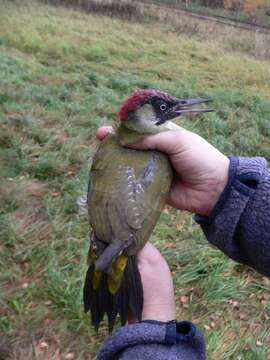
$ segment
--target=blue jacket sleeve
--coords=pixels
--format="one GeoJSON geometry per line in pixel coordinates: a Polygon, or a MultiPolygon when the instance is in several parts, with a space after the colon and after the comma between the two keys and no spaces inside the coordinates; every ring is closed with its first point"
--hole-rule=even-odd
{"type": "Polygon", "coordinates": [[[210,217],[196,215],[195,219],[200,225],[209,242],[221,250],[232,259],[238,262],[249,265],[266,276],[270,277],[270,179],[270,173],[265,159],[258,157],[254,158],[230,157],[229,181],[213,211],[210,217]]]}
{"type": "Polygon", "coordinates": [[[175,360],[205,360],[205,345],[203,336],[199,329],[193,323],[186,321],[181,322],[173,321],[166,323],[151,320],[142,322],[131,325],[124,326],[113,332],[106,340],[97,356],[97,360],[150,360],[162,360],[166,359],[175,360]]]}

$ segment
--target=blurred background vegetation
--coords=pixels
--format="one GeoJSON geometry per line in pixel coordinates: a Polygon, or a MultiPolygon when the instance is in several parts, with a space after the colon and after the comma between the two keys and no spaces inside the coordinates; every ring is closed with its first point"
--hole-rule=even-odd
{"type": "Polygon", "coordinates": [[[267,26],[270,26],[270,4],[269,0],[154,0],[155,2],[166,5],[173,6],[200,14],[208,15],[233,19],[238,21],[267,26]]]}
{"type": "MultiPolygon", "coordinates": [[[[78,198],[86,193],[91,158],[96,148],[95,131],[100,125],[117,123],[116,113],[124,97],[136,88],[159,88],[180,97],[205,96],[213,98],[216,112],[198,117],[182,117],[179,124],[203,136],[227,155],[262,156],[270,160],[270,87],[269,32],[254,30],[190,16],[171,8],[141,2],[121,1],[52,0],[46,2],[10,0],[1,0],[0,5],[0,311],[0,359],[33,360],[92,359],[106,336],[106,326],[97,335],[90,327],[89,317],[83,314],[82,293],[88,244],[88,220],[77,204],[78,198]]],[[[270,358],[270,281],[248,268],[233,262],[208,244],[191,215],[166,207],[151,239],[166,258],[173,272],[178,319],[191,319],[206,332],[208,359],[263,360],[270,358]]],[[[208,16],[213,11],[221,8],[207,8],[208,16]]]]}
{"type": "Polygon", "coordinates": [[[126,12],[130,12],[132,8],[136,7],[136,3],[140,2],[146,4],[158,4],[183,10],[197,14],[214,16],[218,18],[230,19],[255,25],[270,27],[270,0],[141,0],[139,1],[125,0],[51,0],[49,2],[56,4],[63,4],[67,6],[76,5],[93,10],[95,6],[103,7],[104,12],[110,7],[112,8],[121,7],[121,9],[126,8],[126,12]]]}

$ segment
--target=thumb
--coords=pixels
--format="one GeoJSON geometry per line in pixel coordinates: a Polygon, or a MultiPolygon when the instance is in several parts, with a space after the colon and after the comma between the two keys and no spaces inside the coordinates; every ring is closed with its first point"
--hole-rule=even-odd
{"type": "Polygon", "coordinates": [[[187,131],[184,129],[177,130],[172,130],[164,132],[159,133],[154,135],[150,135],[137,142],[127,145],[127,147],[140,150],[158,150],[167,154],[172,155],[180,151],[184,147],[181,145],[181,141],[185,135],[187,131]]]}
{"type": "Polygon", "coordinates": [[[98,128],[96,132],[96,138],[101,141],[105,138],[108,134],[113,133],[113,128],[110,126],[105,126],[98,128]]]}

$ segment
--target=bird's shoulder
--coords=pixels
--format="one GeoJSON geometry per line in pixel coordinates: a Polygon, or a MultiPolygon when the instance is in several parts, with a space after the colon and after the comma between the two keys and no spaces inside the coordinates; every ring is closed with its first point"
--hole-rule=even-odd
{"type": "MultiPolygon", "coordinates": [[[[93,158],[92,166],[90,171],[101,170],[108,170],[112,172],[117,171],[118,167],[127,166],[132,166],[139,171],[144,168],[146,163],[151,159],[153,151],[135,150],[122,146],[118,136],[113,133],[105,138],[100,144],[93,158]]],[[[165,155],[159,152],[159,161],[166,162],[168,161],[165,155]]]]}

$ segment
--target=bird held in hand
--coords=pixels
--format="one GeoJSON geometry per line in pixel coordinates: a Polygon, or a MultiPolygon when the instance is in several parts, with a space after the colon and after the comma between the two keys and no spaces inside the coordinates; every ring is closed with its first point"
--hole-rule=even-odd
{"type": "Polygon", "coordinates": [[[118,313],[123,326],[127,321],[130,312],[137,320],[141,319],[143,303],[143,290],[141,280],[136,261],[136,254],[145,244],[148,240],[166,203],[173,175],[171,167],[166,155],[158,151],[135,150],[125,146],[139,140],[148,135],[179,128],[170,120],[186,113],[194,112],[198,113],[211,111],[207,109],[193,109],[193,105],[204,103],[209,99],[178,99],[158,90],[148,89],[136,91],[126,98],[118,114],[120,123],[115,133],[107,136],[101,143],[94,157],[90,173],[88,200],[89,221],[92,228],[88,260],[89,264],[84,287],[84,304],[85,312],[90,311],[93,324],[97,330],[106,313],[108,319],[109,329],[111,331],[118,313]]]}

